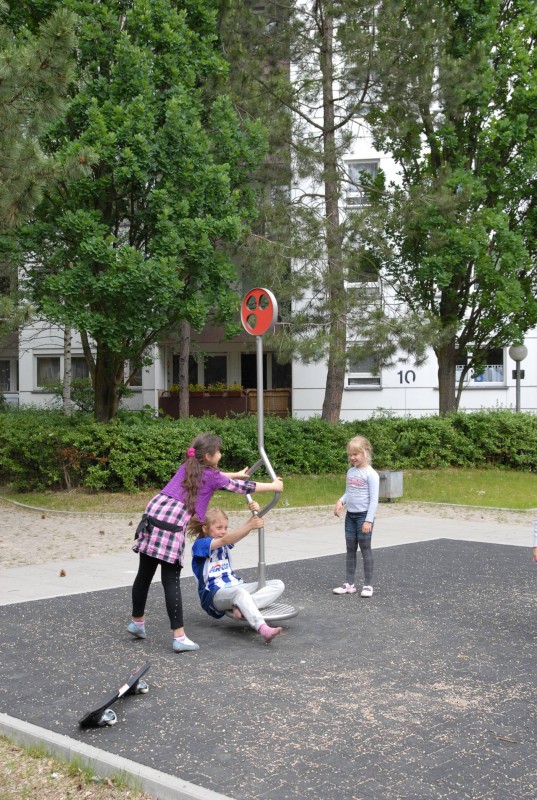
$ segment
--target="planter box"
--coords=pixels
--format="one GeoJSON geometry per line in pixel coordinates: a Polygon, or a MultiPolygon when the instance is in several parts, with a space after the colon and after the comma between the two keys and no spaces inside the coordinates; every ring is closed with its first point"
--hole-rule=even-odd
{"type": "MultiPolygon", "coordinates": [[[[234,396],[227,396],[224,394],[215,394],[194,392],[189,394],[189,415],[193,417],[200,417],[207,413],[223,418],[231,414],[247,413],[247,400],[246,393],[238,394],[234,396]]],[[[174,419],[179,419],[179,398],[177,395],[173,396],[168,396],[164,392],[159,399],[159,408],[164,413],[174,419]]]]}
{"type": "Polygon", "coordinates": [[[190,394],[189,403],[189,410],[190,416],[196,417],[203,416],[204,413],[209,413],[219,417],[224,418],[230,414],[235,414],[246,413],[247,409],[247,399],[245,393],[238,396],[214,395],[205,393],[203,397],[194,397],[190,394]]]}

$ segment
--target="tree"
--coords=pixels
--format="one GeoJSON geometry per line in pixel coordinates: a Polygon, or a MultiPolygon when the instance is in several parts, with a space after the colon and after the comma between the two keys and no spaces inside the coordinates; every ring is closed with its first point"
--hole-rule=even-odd
{"type": "Polygon", "coordinates": [[[521,342],[526,331],[537,323],[536,205],[537,201],[537,134],[534,122],[537,99],[536,48],[537,21],[534,4],[525,0],[430,0],[415,2],[394,0],[379,3],[376,14],[379,87],[375,103],[368,115],[377,146],[390,150],[400,169],[400,184],[371,186],[370,240],[401,302],[433,322],[439,334],[434,348],[438,361],[439,409],[442,414],[457,408],[468,370],[480,374],[489,349],[521,342]],[[456,364],[465,362],[456,387],[456,364]]]}
{"type": "Polygon", "coordinates": [[[0,113],[2,120],[0,131],[0,229],[13,227],[28,215],[41,198],[43,187],[57,176],[55,160],[45,153],[40,140],[65,110],[68,87],[73,76],[75,40],[75,18],[71,12],[61,7],[36,26],[35,34],[24,25],[15,32],[6,26],[10,21],[5,4],[0,5],[0,17],[6,17],[0,31],[0,113]]]}
{"type": "Polygon", "coordinates": [[[210,96],[209,83],[226,68],[216,48],[214,4],[195,0],[109,0],[97,4],[83,0],[69,0],[64,4],[80,17],[77,91],[71,100],[65,122],[49,138],[48,147],[61,162],[88,150],[95,154],[90,176],[67,179],[47,194],[24,233],[23,247],[36,255],[27,272],[33,299],[43,317],[80,332],[94,387],[96,420],[107,421],[115,416],[124,379],[125,361],[133,368],[144,363],[149,346],[158,341],[171,326],[185,320],[199,329],[215,308],[219,319],[227,320],[239,304],[231,289],[236,273],[223,244],[240,240],[255,212],[254,197],[248,184],[249,176],[265,149],[261,127],[251,122],[240,123],[227,96],[210,96]]]}
{"type": "Polygon", "coordinates": [[[232,66],[242,107],[252,107],[272,124],[272,166],[282,153],[293,166],[293,187],[291,191],[269,173],[267,180],[270,190],[259,221],[263,224],[247,242],[247,256],[242,259],[256,265],[286,309],[284,324],[276,342],[282,357],[298,356],[306,362],[327,360],[327,374],[322,419],[334,422],[339,421],[347,361],[358,356],[373,355],[380,363],[389,363],[399,345],[415,352],[417,358],[423,357],[426,340],[415,335],[416,321],[391,312],[385,302],[373,302],[363,286],[371,276],[373,264],[360,239],[357,221],[343,212],[344,196],[351,182],[343,159],[361,131],[357,119],[369,110],[375,79],[377,54],[374,45],[375,0],[316,0],[300,2],[267,2],[262,13],[248,13],[252,3],[227,4],[221,27],[224,51],[232,66]]]}
{"type": "Polygon", "coordinates": [[[44,152],[41,139],[65,110],[68,87],[73,74],[75,42],[75,20],[72,13],[61,8],[44,17],[37,13],[24,15],[20,7],[14,9],[2,2],[0,6],[0,161],[0,249],[1,275],[9,289],[0,295],[0,339],[23,323],[29,309],[19,305],[17,295],[16,252],[10,234],[31,212],[42,196],[43,188],[58,179],[58,165],[54,158],[44,152]]]}

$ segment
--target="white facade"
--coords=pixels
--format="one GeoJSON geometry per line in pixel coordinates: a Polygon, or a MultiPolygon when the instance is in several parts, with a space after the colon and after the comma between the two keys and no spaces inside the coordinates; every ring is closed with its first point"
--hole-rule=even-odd
{"type": "MultiPolygon", "coordinates": [[[[397,416],[422,416],[438,414],[438,395],[437,362],[432,352],[427,362],[419,368],[402,362],[389,369],[383,369],[376,377],[380,385],[353,387],[345,386],[340,419],[346,421],[369,418],[374,413],[389,412],[397,416]]],[[[502,408],[516,409],[516,380],[512,373],[516,370],[516,363],[510,358],[507,347],[503,354],[503,364],[491,365],[478,380],[469,379],[461,396],[460,410],[471,411],[502,408]]],[[[326,365],[305,365],[295,362],[293,366],[293,385],[292,400],[293,416],[303,418],[319,415],[322,407],[326,377],[326,365]]],[[[525,339],[529,356],[520,364],[525,376],[520,382],[520,410],[537,413],[537,330],[532,330],[525,339]]]]}
{"type": "MultiPolygon", "coordinates": [[[[420,416],[438,414],[438,392],[437,359],[431,349],[426,363],[418,367],[403,359],[390,368],[384,368],[379,372],[366,372],[367,365],[361,364],[361,372],[353,372],[351,367],[347,369],[340,419],[344,421],[367,418],[375,413],[390,412],[397,416],[420,416]]],[[[517,409],[516,363],[509,355],[509,346],[494,354],[482,375],[467,377],[459,406],[460,410],[473,411],[498,408],[517,409]]],[[[294,417],[305,418],[320,414],[323,404],[327,372],[326,363],[304,364],[294,361],[293,366],[292,408],[294,417]]],[[[367,170],[371,164],[384,171],[388,181],[396,179],[395,165],[391,158],[374,150],[370,138],[363,127],[357,130],[353,151],[344,160],[344,168],[348,175],[356,165],[363,165],[367,170]]],[[[537,412],[537,328],[527,332],[525,340],[528,355],[519,365],[524,374],[519,384],[521,411],[537,412]]],[[[346,196],[346,213],[352,213],[352,205],[360,205],[361,198],[358,191],[352,192],[352,186],[346,196]]],[[[295,187],[295,199],[303,193],[305,187],[295,187]]]]}
{"type": "MultiPolygon", "coordinates": [[[[436,414],[438,410],[438,388],[436,359],[432,351],[427,362],[419,367],[401,361],[377,374],[347,372],[340,419],[344,421],[367,418],[375,413],[390,412],[397,416],[419,416],[436,414]]],[[[63,377],[63,333],[49,324],[35,323],[21,331],[18,349],[12,345],[0,350],[4,393],[9,403],[48,406],[60,403],[42,384],[44,378],[63,377]]],[[[460,409],[470,411],[499,408],[516,409],[516,363],[509,357],[509,348],[505,348],[495,363],[489,365],[482,376],[468,379],[461,398],[460,409]]],[[[124,401],[123,405],[134,410],[147,406],[157,409],[159,394],[174,383],[173,360],[178,347],[171,341],[153,349],[153,364],[142,369],[142,386],[132,386],[132,396],[124,401]]],[[[295,360],[292,365],[292,382],[291,403],[293,417],[304,418],[320,415],[324,398],[327,365],[320,363],[307,365],[295,360]]],[[[250,341],[242,337],[227,343],[217,336],[206,335],[205,341],[196,345],[196,350],[204,356],[221,357],[227,383],[244,383],[244,356],[254,358],[253,336],[250,341]]],[[[520,365],[525,375],[520,382],[520,410],[537,413],[537,330],[533,329],[525,338],[528,356],[520,365]]],[[[278,385],[276,378],[276,363],[267,352],[268,389],[278,385]]],[[[72,346],[72,357],[75,362],[84,358],[79,338],[74,336],[72,346]]],[[[203,366],[198,374],[203,383],[203,366]]]]}

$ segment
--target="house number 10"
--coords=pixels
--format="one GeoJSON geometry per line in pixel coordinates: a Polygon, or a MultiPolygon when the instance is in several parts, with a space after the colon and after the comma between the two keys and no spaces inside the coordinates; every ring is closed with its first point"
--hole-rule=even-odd
{"type": "Polygon", "coordinates": [[[414,370],[408,370],[404,372],[402,370],[397,373],[400,380],[400,384],[404,383],[409,384],[414,383],[416,379],[416,375],[414,370]]]}

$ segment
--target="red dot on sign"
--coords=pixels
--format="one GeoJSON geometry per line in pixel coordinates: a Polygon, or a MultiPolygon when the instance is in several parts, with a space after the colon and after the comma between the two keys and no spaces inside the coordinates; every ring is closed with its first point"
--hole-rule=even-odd
{"type": "Polygon", "coordinates": [[[243,300],[241,307],[241,319],[243,326],[248,333],[255,335],[261,335],[265,333],[275,324],[277,317],[277,303],[272,293],[268,290],[260,288],[255,288],[248,293],[243,300]]]}

